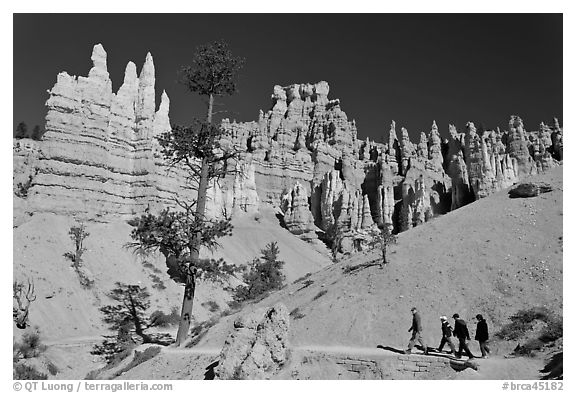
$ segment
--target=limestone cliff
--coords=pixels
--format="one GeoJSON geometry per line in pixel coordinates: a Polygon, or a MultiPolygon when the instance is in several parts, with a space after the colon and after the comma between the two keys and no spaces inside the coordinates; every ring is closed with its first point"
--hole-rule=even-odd
{"type": "MultiPolygon", "coordinates": [[[[14,143],[15,187],[32,173],[31,186],[25,198],[21,198],[22,210],[30,212],[50,212],[76,216],[81,219],[106,221],[113,217],[129,217],[149,209],[155,211],[174,204],[174,197],[194,198],[194,192],[186,182],[186,172],[181,168],[169,168],[161,158],[155,136],[170,130],[168,95],[164,91],[157,111],[155,100],[155,70],[152,56],[149,52],[138,76],[135,63],[129,62],[126,67],[123,84],[115,94],[112,90],[112,84],[107,69],[107,55],[100,43],[94,46],[91,57],[93,65],[86,77],[75,77],[63,72],[58,75],[56,83],[48,93],[45,137],[31,150],[25,139],[14,143]],[[23,161],[27,163],[26,168],[19,164],[23,161]]],[[[208,209],[211,213],[254,211],[258,204],[253,172],[249,163],[237,163],[239,170],[211,188],[208,209]]]]}
{"type": "MultiPolygon", "coordinates": [[[[428,132],[421,132],[415,144],[406,128],[397,129],[394,121],[382,139],[385,143],[358,139],[356,125],[341,108],[341,100],[329,98],[330,86],[326,81],[273,87],[269,111],[259,111],[257,120],[241,123],[224,119],[221,124],[222,131],[221,148],[239,150],[240,160],[229,164],[235,171],[210,185],[207,213],[214,216],[256,212],[262,202],[281,208],[286,229],[313,241],[317,230],[326,230],[337,224],[349,239],[347,249],[358,248],[362,238],[377,226],[387,226],[396,232],[405,230],[518,182],[524,176],[556,166],[563,155],[563,130],[555,118],[553,127],[542,123],[537,131],[526,131],[519,116],[511,116],[508,130],[478,130],[473,123],[468,123],[464,133],[449,125],[447,138],[443,142],[435,120],[428,132]]],[[[92,54],[93,65],[86,78],[60,73],[47,101],[46,132],[41,142],[21,140],[14,142],[14,167],[15,217],[25,217],[25,212],[43,211],[76,216],[85,219],[106,221],[113,217],[125,217],[174,205],[174,197],[194,198],[194,192],[186,180],[186,170],[166,166],[154,137],[170,130],[168,95],[164,91],[157,109],[155,99],[155,69],[152,56],[148,54],[138,75],[135,63],[128,62],[122,86],[114,94],[107,68],[107,55],[101,45],[95,45],[92,54]]]]}

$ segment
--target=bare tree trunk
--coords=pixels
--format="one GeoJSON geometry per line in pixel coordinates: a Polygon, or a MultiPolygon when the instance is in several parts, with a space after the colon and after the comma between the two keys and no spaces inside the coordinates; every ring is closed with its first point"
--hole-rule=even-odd
{"type": "Polygon", "coordinates": [[[382,247],[382,263],[384,266],[387,262],[386,257],[387,248],[387,244],[384,244],[382,247]]]}
{"type": "Polygon", "coordinates": [[[141,322],[136,309],[136,304],[135,306],[134,300],[131,294],[129,294],[130,308],[130,310],[129,310],[133,320],[135,328],[135,333],[143,339],[143,343],[147,343],[151,341],[148,335],[144,333],[144,329],[141,322]]]}
{"type": "Polygon", "coordinates": [[[175,344],[178,347],[182,345],[186,339],[191,322],[191,318],[195,291],[195,276],[192,274],[188,274],[185,286],[184,293],[181,315],[180,321],[175,344]]]}
{"type": "MultiPolygon", "coordinates": [[[[186,281],[180,322],[176,340],[176,346],[181,346],[187,337],[191,321],[195,288],[195,275],[194,268],[198,263],[201,243],[201,234],[197,233],[192,241],[191,259],[186,281]]],[[[200,227],[204,220],[205,210],[209,180],[209,163],[208,159],[203,157],[198,188],[196,211],[196,217],[195,217],[200,227]]],[[[212,115],[214,99],[213,95],[210,94],[207,118],[206,123],[212,124],[212,115]]]]}

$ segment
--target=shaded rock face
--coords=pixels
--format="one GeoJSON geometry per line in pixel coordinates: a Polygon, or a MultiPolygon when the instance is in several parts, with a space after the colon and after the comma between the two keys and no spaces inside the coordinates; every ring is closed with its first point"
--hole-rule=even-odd
{"type": "Polygon", "coordinates": [[[234,322],[234,329],[227,338],[221,352],[219,363],[215,370],[216,378],[221,380],[232,379],[268,379],[278,371],[287,362],[289,354],[288,344],[289,328],[289,315],[286,307],[282,302],[271,307],[258,309],[251,313],[240,317],[234,322]]]}
{"type": "MultiPolygon", "coordinates": [[[[448,137],[443,143],[436,122],[413,143],[406,129],[392,122],[381,143],[358,139],[356,125],[342,109],[340,100],[329,98],[330,87],[326,81],[273,87],[270,111],[260,111],[256,121],[240,123],[224,119],[221,124],[224,133],[220,142],[223,150],[234,149],[240,152],[239,162],[227,163],[235,171],[211,185],[208,195],[208,214],[216,217],[256,212],[263,201],[282,208],[285,226],[293,233],[300,235],[312,234],[317,229],[326,230],[337,223],[348,238],[357,238],[377,226],[386,226],[395,232],[406,230],[520,181],[524,176],[554,167],[563,156],[563,131],[556,118],[552,127],[542,123],[537,131],[526,131],[519,116],[511,116],[508,131],[478,129],[470,122],[463,133],[450,125],[448,137]]],[[[155,136],[170,130],[168,95],[163,93],[157,109],[155,99],[155,69],[152,56],[148,53],[139,75],[135,63],[127,63],[123,85],[114,94],[107,68],[107,55],[102,45],[96,45],[91,55],[93,65],[86,78],[60,73],[47,101],[46,132],[42,140],[32,145],[24,139],[14,143],[14,183],[30,185],[25,198],[17,198],[15,213],[23,217],[25,212],[52,212],[86,219],[106,221],[114,217],[126,217],[175,205],[174,198],[195,199],[195,192],[186,180],[187,172],[181,167],[169,168],[161,156],[155,136]]]]}

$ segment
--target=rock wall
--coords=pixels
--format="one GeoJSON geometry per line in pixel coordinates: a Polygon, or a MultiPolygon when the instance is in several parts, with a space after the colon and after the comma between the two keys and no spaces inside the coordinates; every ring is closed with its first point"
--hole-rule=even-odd
{"type": "MultiPolygon", "coordinates": [[[[60,73],[47,101],[46,132],[32,154],[22,155],[24,140],[14,143],[14,162],[26,160],[26,169],[21,165],[15,165],[14,172],[15,185],[22,176],[28,176],[26,171],[34,173],[32,186],[24,202],[27,212],[53,212],[58,214],[73,215],[81,219],[107,221],[113,217],[127,217],[143,213],[146,209],[157,211],[166,206],[175,206],[175,196],[193,199],[196,194],[186,182],[187,172],[181,168],[168,168],[161,157],[159,147],[154,137],[171,129],[169,118],[169,99],[165,91],[161,96],[161,102],[156,110],[155,70],[152,56],[149,52],[138,76],[135,63],[129,62],[126,67],[123,83],[116,94],[112,92],[112,84],[107,69],[107,55],[103,47],[99,44],[94,46],[91,58],[93,65],[87,77],[71,76],[65,72],[60,73]]],[[[258,203],[253,168],[249,162],[236,163],[239,170],[211,187],[208,211],[217,214],[256,210],[258,203]]]]}
{"type": "Polygon", "coordinates": [[[326,231],[333,225],[339,225],[350,238],[362,239],[362,234],[377,226],[387,225],[397,232],[422,224],[437,215],[445,213],[518,182],[523,177],[557,165],[562,153],[562,130],[556,120],[553,129],[543,124],[537,132],[525,132],[522,120],[516,116],[511,117],[508,131],[492,130],[478,132],[473,123],[468,123],[465,132],[459,132],[450,124],[447,140],[442,140],[435,120],[428,133],[421,132],[418,143],[413,143],[406,128],[397,129],[393,121],[383,143],[358,139],[355,122],[349,120],[341,108],[340,100],[329,99],[329,85],[325,81],[314,84],[297,84],[273,88],[271,109],[266,112],[260,111],[258,121],[246,123],[231,122],[227,119],[222,123],[229,145],[247,152],[255,166],[257,190],[261,200],[282,206],[286,226],[294,234],[310,233],[316,229],[310,225],[310,215],[306,208],[306,201],[316,227],[326,231]]]}
{"type": "MultiPolygon", "coordinates": [[[[364,237],[378,226],[388,226],[396,232],[405,230],[518,182],[522,177],[553,167],[562,159],[563,131],[556,118],[552,127],[542,123],[537,131],[526,131],[519,116],[511,116],[508,131],[494,130],[478,131],[473,123],[468,123],[464,133],[449,125],[448,138],[442,141],[435,121],[429,132],[421,132],[417,143],[411,142],[407,128],[397,129],[393,120],[381,143],[358,139],[356,125],[342,109],[340,100],[329,98],[330,87],[326,81],[273,87],[270,110],[259,112],[257,121],[240,123],[223,119],[221,148],[241,151],[234,173],[213,183],[209,192],[208,213],[215,216],[257,211],[260,203],[270,203],[282,209],[286,226],[291,232],[312,240],[318,228],[325,231],[337,224],[348,238],[346,249],[359,247],[364,237]]],[[[138,76],[134,62],[127,63],[123,85],[114,94],[106,65],[107,55],[101,45],[95,45],[92,54],[93,66],[86,78],[60,73],[47,101],[46,131],[43,140],[33,146],[23,140],[14,143],[14,187],[29,181],[28,194],[18,200],[19,211],[46,211],[105,221],[174,205],[174,196],[194,198],[194,192],[187,183],[185,169],[166,167],[154,137],[170,129],[168,95],[163,92],[158,109],[155,100],[155,71],[152,57],[149,53],[138,76]]]]}

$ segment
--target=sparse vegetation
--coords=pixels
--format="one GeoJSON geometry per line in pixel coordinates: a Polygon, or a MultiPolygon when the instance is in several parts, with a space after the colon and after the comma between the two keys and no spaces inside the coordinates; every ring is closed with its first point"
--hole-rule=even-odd
{"type": "Polygon", "coordinates": [[[164,333],[147,333],[148,329],[154,326],[161,326],[174,320],[174,315],[178,311],[173,309],[172,314],[168,316],[158,311],[147,317],[146,312],[150,305],[149,299],[150,295],[145,287],[135,284],[130,285],[117,282],[116,287],[109,293],[109,297],[116,301],[116,304],[100,307],[100,311],[104,314],[103,320],[110,325],[111,329],[119,331],[116,336],[104,336],[104,340],[101,344],[97,344],[93,347],[92,354],[103,356],[109,362],[114,361],[116,356],[130,349],[137,342],[167,345],[172,342],[171,335],[164,333]],[[132,332],[137,336],[138,340],[133,337],[132,332]]]}
{"type": "MultiPolygon", "coordinates": [[[[189,173],[188,181],[197,192],[197,200],[191,203],[176,199],[177,204],[184,210],[177,212],[171,212],[167,209],[157,215],[147,214],[137,220],[132,236],[137,247],[148,249],[159,249],[165,257],[169,274],[176,282],[184,284],[184,293],[181,318],[176,340],[178,346],[182,345],[188,334],[192,317],[192,310],[197,278],[203,267],[199,257],[201,246],[213,249],[218,246],[217,238],[231,234],[231,224],[229,218],[221,220],[210,220],[205,216],[207,195],[210,181],[225,175],[229,172],[228,163],[238,155],[236,149],[220,149],[222,131],[219,126],[213,126],[213,111],[215,98],[232,95],[237,91],[236,78],[244,60],[233,56],[225,42],[215,42],[197,48],[190,66],[181,68],[179,81],[190,91],[206,98],[208,107],[205,120],[194,119],[191,126],[173,125],[171,131],[161,134],[157,139],[161,147],[161,153],[171,166],[183,165],[189,173]]],[[[223,264],[213,263],[208,267],[219,268],[223,264]]]]}
{"type": "Polygon", "coordinates": [[[134,352],[134,356],[131,362],[125,367],[116,373],[116,376],[119,376],[126,372],[143,363],[155,357],[161,352],[161,348],[157,346],[152,346],[147,348],[143,351],[139,351],[135,350],[134,352]]]}
{"type": "Polygon", "coordinates": [[[46,346],[41,343],[40,333],[37,328],[32,331],[24,333],[21,339],[21,343],[15,343],[14,348],[15,356],[19,359],[27,359],[37,357],[41,353],[46,350],[46,346]]]}
{"type": "Polygon", "coordinates": [[[192,257],[196,245],[193,234],[201,234],[200,240],[202,245],[210,249],[215,249],[218,245],[217,238],[231,234],[232,227],[228,219],[216,221],[196,221],[196,215],[192,210],[193,205],[186,205],[184,211],[176,212],[165,209],[157,216],[148,213],[130,222],[135,227],[130,236],[136,241],[130,245],[136,248],[141,248],[147,251],[158,249],[166,257],[167,272],[171,279],[178,283],[185,285],[185,293],[183,302],[187,302],[186,315],[181,316],[179,330],[180,340],[176,342],[181,345],[188,333],[191,316],[191,307],[195,291],[196,279],[223,280],[238,269],[233,265],[227,264],[224,260],[204,259],[192,257]]]}
{"type": "Polygon", "coordinates": [[[212,300],[202,303],[202,306],[206,308],[211,312],[215,312],[219,310],[220,308],[220,307],[215,301],[212,300]]]}
{"type": "Polygon", "coordinates": [[[368,245],[371,250],[378,248],[381,250],[382,255],[382,259],[381,264],[382,266],[388,263],[387,258],[387,252],[390,246],[397,243],[397,236],[392,233],[390,227],[386,225],[383,225],[379,233],[374,236],[369,242],[368,245]]]}
{"type": "Polygon", "coordinates": [[[325,295],[328,291],[327,290],[323,290],[321,291],[313,297],[312,301],[314,301],[325,295]]]}
{"type": "Polygon", "coordinates": [[[541,349],[544,345],[551,343],[563,337],[563,326],[562,317],[555,314],[545,307],[535,307],[525,310],[521,310],[509,318],[512,322],[504,326],[496,333],[496,337],[506,340],[518,340],[524,338],[533,328],[535,321],[540,321],[546,324],[537,332],[535,337],[528,337],[527,341],[521,344],[519,343],[514,351],[516,354],[525,355],[531,355],[532,351],[541,349]]]}
{"type": "Polygon", "coordinates": [[[161,274],[162,272],[162,270],[161,270],[154,265],[154,264],[147,260],[144,260],[141,265],[148,269],[150,269],[153,273],[157,274],[161,274]]]}
{"type": "Polygon", "coordinates": [[[496,333],[497,337],[507,340],[515,340],[520,338],[531,329],[534,321],[539,320],[543,322],[547,322],[554,319],[553,313],[545,307],[535,307],[525,310],[520,310],[510,317],[511,323],[508,324],[502,327],[500,331],[496,333]]]}
{"type": "Polygon", "coordinates": [[[300,277],[293,282],[295,284],[301,282],[305,280],[311,276],[311,273],[310,272],[305,275],[301,277],[300,277]]]}
{"type": "Polygon", "coordinates": [[[22,281],[17,280],[13,282],[13,319],[17,328],[24,329],[28,326],[29,308],[32,302],[36,300],[34,281],[28,279],[27,284],[22,281]],[[16,303],[14,306],[14,300],[16,303]]]}
{"type": "Polygon", "coordinates": [[[300,319],[306,316],[304,315],[306,314],[301,313],[300,309],[297,307],[291,311],[289,315],[294,319],[300,319]]]}
{"type": "Polygon", "coordinates": [[[47,374],[41,373],[33,366],[21,363],[13,364],[13,380],[44,380],[48,379],[47,374]]]}
{"type": "Polygon", "coordinates": [[[190,336],[192,337],[186,347],[190,348],[198,344],[201,339],[203,338],[210,328],[216,324],[219,319],[220,318],[216,316],[214,316],[206,321],[197,324],[190,329],[190,336]]]}
{"type": "Polygon", "coordinates": [[[306,288],[314,283],[314,281],[312,280],[307,280],[303,282],[302,281],[302,286],[299,290],[306,288]]]}
{"type": "Polygon", "coordinates": [[[14,131],[13,136],[14,138],[19,139],[26,138],[28,135],[28,127],[25,122],[20,122],[14,131]]]}
{"type": "Polygon", "coordinates": [[[49,361],[47,364],[47,368],[50,374],[51,375],[55,376],[56,375],[59,373],[59,370],[57,366],[53,363],[49,361]]]}
{"type": "Polygon", "coordinates": [[[32,175],[29,175],[28,179],[25,183],[21,183],[21,182],[17,184],[17,190],[15,191],[15,195],[21,198],[27,198],[28,196],[28,190],[32,187],[33,177],[32,175]]]}
{"type": "Polygon", "coordinates": [[[43,135],[46,132],[38,125],[34,126],[34,127],[30,132],[25,122],[20,122],[17,126],[13,133],[13,137],[17,139],[29,138],[35,140],[41,140],[43,135]]]}
{"type": "Polygon", "coordinates": [[[341,224],[337,222],[335,222],[325,231],[324,235],[324,239],[331,251],[331,258],[333,263],[338,263],[338,254],[340,251],[343,239],[344,239],[344,231],[341,224]]]}
{"type": "Polygon", "coordinates": [[[116,301],[116,305],[107,305],[99,308],[104,315],[103,319],[113,330],[129,327],[134,330],[134,333],[142,339],[144,343],[149,343],[158,342],[153,337],[146,333],[147,329],[155,325],[158,320],[153,320],[145,314],[150,305],[150,295],[146,288],[136,284],[127,284],[116,282],[116,287],[107,295],[112,299],[116,301]]]}
{"type": "Polygon", "coordinates": [[[314,281],[309,279],[308,279],[300,283],[303,285],[296,291],[300,291],[308,287],[313,284],[314,284],[314,281]]]}
{"type": "Polygon", "coordinates": [[[36,358],[43,352],[46,350],[46,346],[41,343],[40,332],[36,327],[33,331],[24,333],[20,342],[14,342],[13,347],[13,378],[16,380],[40,380],[47,379],[47,375],[38,371],[34,366],[23,362],[26,359],[36,358]]]}
{"type": "Polygon", "coordinates": [[[272,291],[280,289],[283,285],[285,278],[282,269],[284,262],[278,260],[279,249],[276,242],[270,242],[265,248],[261,250],[262,254],[260,258],[255,258],[249,265],[248,270],[243,276],[244,285],[238,286],[234,295],[234,300],[240,302],[257,299],[267,295],[272,291]]]}
{"type": "Polygon", "coordinates": [[[354,273],[369,267],[376,266],[382,266],[382,261],[369,261],[364,263],[353,265],[347,265],[342,268],[343,273],[345,274],[349,274],[354,273]]]}
{"type": "Polygon", "coordinates": [[[150,316],[150,321],[152,326],[162,327],[166,327],[178,324],[180,319],[180,315],[177,307],[172,307],[170,314],[166,314],[160,310],[154,311],[150,316]]]}
{"type": "Polygon", "coordinates": [[[563,317],[554,316],[546,321],[547,323],[540,333],[539,338],[542,342],[547,343],[555,341],[562,337],[563,337],[563,317]]]}
{"type": "Polygon", "coordinates": [[[100,344],[95,344],[90,352],[91,354],[103,357],[109,365],[120,363],[124,359],[130,354],[129,350],[135,346],[134,342],[125,340],[121,341],[118,336],[104,336],[104,341],[100,344]]]}
{"type": "Polygon", "coordinates": [[[149,276],[152,281],[153,282],[152,287],[158,290],[164,290],[167,288],[162,279],[158,276],[154,274],[150,274],[150,276],[149,276]]]}
{"type": "Polygon", "coordinates": [[[86,249],[83,244],[84,240],[91,234],[86,231],[86,226],[81,222],[80,225],[71,227],[69,231],[70,239],[74,242],[75,250],[72,252],[67,252],[63,255],[72,262],[72,266],[78,275],[81,285],[86,288],[92,288],[94,281],[88,274],[83,267],[83,262],[82,257],[86,249]]]}

